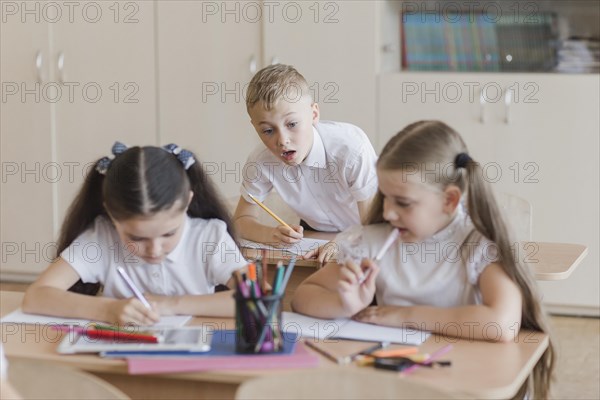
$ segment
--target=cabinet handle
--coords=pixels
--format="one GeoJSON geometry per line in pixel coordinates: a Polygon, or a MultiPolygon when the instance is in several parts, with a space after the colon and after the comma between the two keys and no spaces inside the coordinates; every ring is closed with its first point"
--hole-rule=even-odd
{"type": "Polygon", "coordinates": [[[41,51],[36,52],[35,61],[35,65],[37,77],[37,82],[41,84],[43,81],[42,71],[43,63],[43,56],[41,51]]]}
{"type": "Polygon", "coordinates": [[[511,121],[511,113],[510,111],[512,103],[512,89],[511,91],[509,86],[506,90],[504,98],[505,106],[505,123],[510,125],[511,121]]]}
{"type": "Polygon", "coordinates": [[[278,64],[280,63],[280,61],[278,57],[277,56],[273,56],[271,60],[271,65],[278,64]]]}
{"type": "Polygon", "coordinates": [[[487,97],[484,89],[481,89],[479,103],[480,101],[480,122],[485,125],[486,119],[485,110],[485,106],[487,103],[487,97]]]}
{"type": "Polygon", "coordinates": [[[62,84],[64,83],[64,53],[61,51],[58,55],[57,59],[57,63],[58,79],[59,83],[62,84]]]}
{"type": "Polygon", "coordinates": [[[256,56],[254,55],[252,55],[250,59],[249,66],[250,73],[253,75],[257,72],[257,63],[256,56]]]}

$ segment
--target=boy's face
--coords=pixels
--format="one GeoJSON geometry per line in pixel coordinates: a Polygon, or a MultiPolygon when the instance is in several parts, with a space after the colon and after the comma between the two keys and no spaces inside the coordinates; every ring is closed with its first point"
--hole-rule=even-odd
{"type": "Polygon", "coordinates": [[[307,156],[313,146],[313,126],[319,122],[319,111],[318,104],[313,103],[310,96],[304,96],[297,101],[292,102],[281,99],[277,101],[271,110],[266,110],[262,102],[257,103],[248,110],[251,118],[251,122],[265,146],[279,159],[290,165],[300,164],[307,156]]]}

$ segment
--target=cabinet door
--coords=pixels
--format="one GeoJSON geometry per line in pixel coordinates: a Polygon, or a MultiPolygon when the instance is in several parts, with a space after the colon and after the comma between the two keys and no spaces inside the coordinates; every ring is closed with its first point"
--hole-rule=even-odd
{"type": "MultiPolygon", "coordinates": [[[[598,268],[600,251],[598,194],[599,172],[599,139],[600,79],[598,75],[517,74],[511,77],[510,87],[522,89],[512,101],[509,124],[502,122],[497,132],[496,149],[506,177],[499,182],[500,190],[518,195],[528,200],[532,204],[533,216],[533,239],[537,241],[576,243],[588,245],[589,249],[588,255],[567,280],[558,282],[540,282],[546,304],[577,307],[582,306],[597,311],[599,306],[600,276],[598,268]]],[[[520,254],[535,263],[535,251],[529,248],[529,254],[520,254]]]]}
{"type": "Polygon", "coordinates": [[[280,2],[265,2],[265,12],[263,16],[264,36],[264,64],[280,63],[293,65],[309,82],[311,93],[320,106],[322,119],[353,123],[362,128],[374,142],[375,136],[375,79],[377,54],[375,33],[378,28],[376,16],[376,1],[344,1],[340,2],[326,1],[282,1],[280,2]]]}
{"type": "Polygon", "coordinates": [[[498,82],[500,77],[495,74],[442,74],[410,72],[384,74],[379,77],[379,133],[376,150],[380,151],[390,138],[410,123],[422,120],[441,120],[459,132],[465,141],[473,157],[484,164],[494,160],[495,137],[491,128],[497,119],[496,105],[502,98],[502,85],[498,82]]]}
{"type": "Polygon", "coordinates": [[[71,166],[70,173],[60,181],[58,196],[58,215],[61,222],[66,209],[79,189],[85,175],[91,166],[92,161],[109,154],[112,144],[117,140],[129,145],[156,145],[155,61],[154,54],[154,6],[152,2],[140,1],[79,3],[73,13],[73,23],[64,17],[54,25],[54,35],[52,45],[52,78],[62,86],[62,98],[56,104],[55,123],[57,146],[57,161],[62,165],[71,166]]]}
{"type": "Polygon", "coordinates": [[[48,23],[30,14],[23,23],[19,9],[25,4],[16,2],[12,6],[16,7],[17,14],[11,14],[3,6],[3,20],[0,26],[0,72],[2,88],[2,101],[0,105],[0,128],[2,173],[0,207],[2,257],[0,270],[4,279],[20,278],[29,274],[37,274],[51,262],[55,248],[53,242],[53,187],[59,169],[52,161],[53,142],[50,130],[51,104],[43,94],[48,84],[48,23]]]}
{"type": "Polygon", "coordinates": [[[259,140],[250,122],[245,105],[245,91],[251,78],[260,66],[261,51],[260,40],[260,19],[256,13],[260,9],[259,2],[221,2],[159,1],[157,5],[158,30],[157,39],[159,86],[159,134],[161,145],[173,142],[194,151],[221,192],[227,197],[239,195],[243,165],[249,153],[259,140]]]}

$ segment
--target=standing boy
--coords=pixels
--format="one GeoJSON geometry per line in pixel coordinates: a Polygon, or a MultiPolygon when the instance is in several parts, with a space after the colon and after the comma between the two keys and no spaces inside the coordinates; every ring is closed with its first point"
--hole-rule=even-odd
{"type": "Polygon", "coordinates": [[[376,154],[367,136],[360,128],[347,123],[320,121],[319,105],[314,102],[305,79],[293,66],[277,64],[265,68],[258,72],[250,82],[246,98],[247,109],[253,126],[263,142],[249,154],[245,167],[240,199],[234,217],[236,227],[242,238],[265,243],[294,243],[302,238],[304,229],[328,232],[338,232],[361,222],[377,189],[377,182],[375,166],[376,154]],[[271,227],[259,223],[257,218],[262,211],[247,194],[252,195],[260,201],[264,200],[273,188],[277,191],[285,203],[301,217],[301,225],[271,227]]]}

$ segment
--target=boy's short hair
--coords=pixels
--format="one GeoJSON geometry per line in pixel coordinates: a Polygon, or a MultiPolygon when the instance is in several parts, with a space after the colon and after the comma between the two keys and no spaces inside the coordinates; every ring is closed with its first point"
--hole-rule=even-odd
{"type": "Polygon", "coordinates": [[[249,85],[246,97],[246,105],[248,110],[259,102],[263,102],[264,106],[266,110],[271,110],[275,103],[282,98],[289,102],[294,102],[298,101],[305,95],[310,95],[307,81],[293,66],[281,64],[275,64],[264,68],[257,72],[252,79],[249,85]]]}

